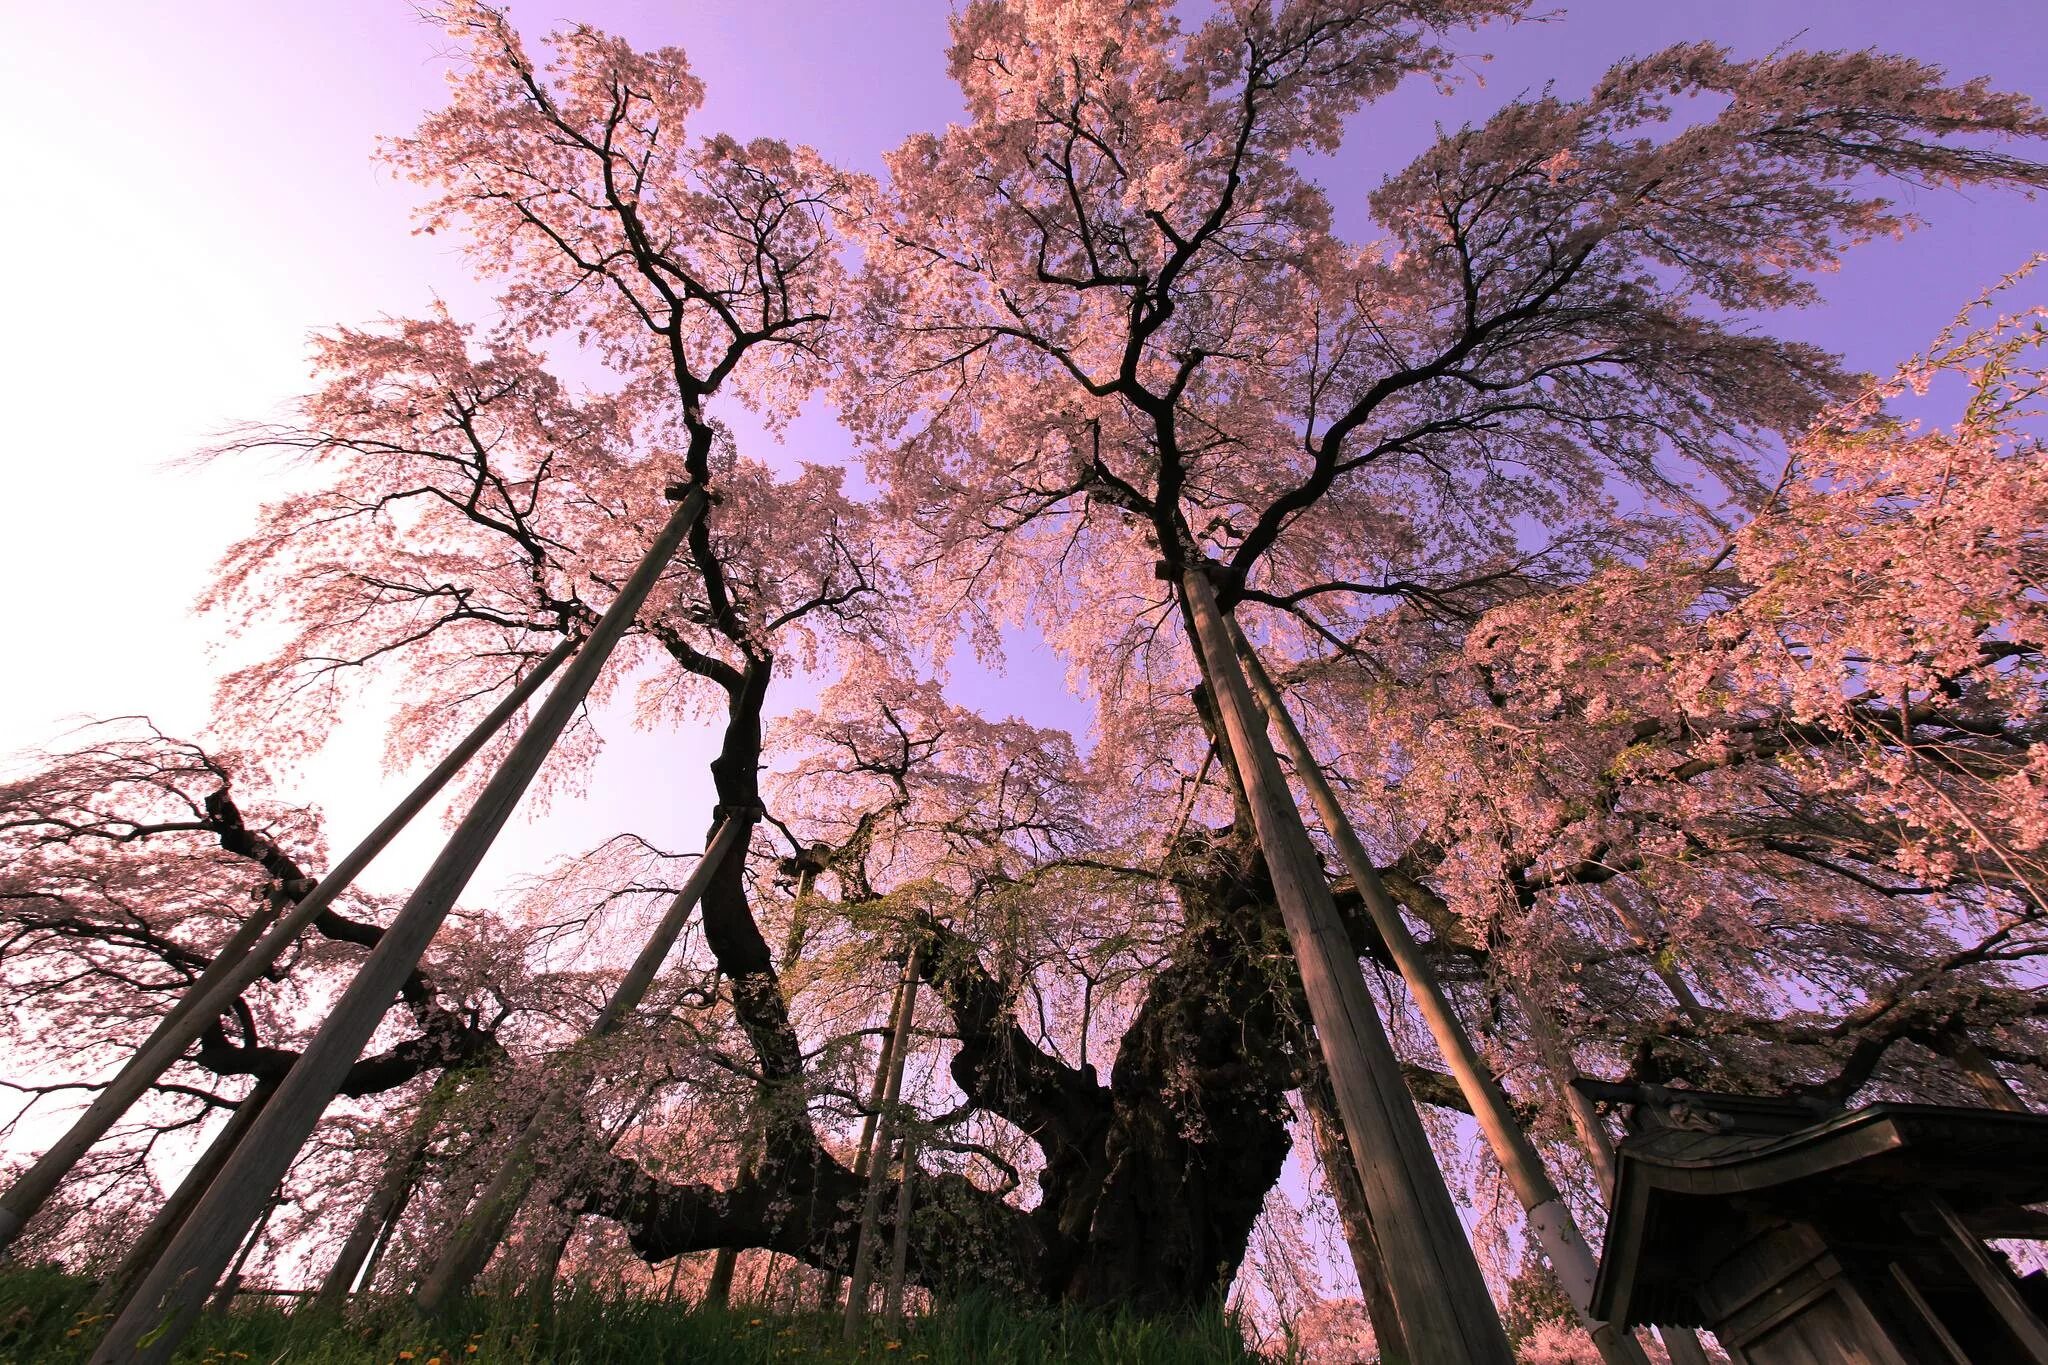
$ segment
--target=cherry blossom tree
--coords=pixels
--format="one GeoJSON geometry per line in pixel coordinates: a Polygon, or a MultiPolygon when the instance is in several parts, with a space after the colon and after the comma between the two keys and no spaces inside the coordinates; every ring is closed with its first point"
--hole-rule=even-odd
{"type": "MultiPolygon", "coordinates": [[[[296,903],[313,889],[324,850],[317,813],[270,798],[262,767],[245,756],[176,739],[138,718],[87,727],[77,747],[45,756],[0,791],[0,836],[8,856],[3,888],[10,1055],[44,1082],[19,1076],[9,1082],[40,1104],[96,1089],[95,1073],[133,1049],[221,953],[247,950],[237,931],[296,903]]],[[[295,1062],[316,1003],[380,936],[384,904],[356,893],[314,916],[309,934],[199,1032],[196,1045],[152,1089],[157,1098],[72,1178],[101,1190],[104,1203],[71,1214],[150,1212],[153,1155],[166,1139],[204,1127],[218,1111],[260,1102],[295,1062]]],[[[374,1047],[345,1076],[342,1094],[359,1099],[396,1091],[422,1075],[490,1060],[499,1050],[495,1032],[518,1002],[526,977],[516,935],[466,915],[396,999],[374,1047]]],[[[64,1247],[80,1229],[75,1221],[53,1215],[29,1232],[43,1246],[64,1247]]]]}
{"type": "MultiPolygon", "coordinates": [[[[342,1085],[356,1099],[318,1129],[273,1236],[329,1244],[332,1286],[409,1284],[515,1156],[532,1175],[478,1243],[501,1278],[550,1285],[566,1258],[644,1292],[673,1257],[726,1251],[706,1292],[729,1292],[738,1251],[820,1297],[891,1244],[913,1284],[1174,1313],[1239,1289],[1264,1297],[1277,1333],[1441,1352],[1396,1290],[1417,1272],[1353,1115],[1293,898],[1312,880],[1355,986],[1398,979],[1406,954],[1369,911],[1375,873],[1426,952],[1450,1010],[1582,1215],[1595,1204],[1612,1134],[1574,1077],[2026,1105],[2043,1093],[2040,526],[2041,315],[1979,312],[1875,389],[1773,326],[1852,245],[1913,226],[1884,184],[2032,189],[2048,121],[2031,103],[1898,56],[1674,48],[1619,66],[1582,98],[1543,93],[1439,138],[1370,197],[1376,241],[1346,241],[1313,168],[1401,81],[1445,79],[1464,31],[1522,16],[1520,0],[1240,0],[1188,14],[1157,0],[974,0],[955,17],[949,61],[968,120],[907,142],[870,178],[783,143],[695,133],[703,92],[685,57],[571,26],[531,51],[499,11],[463,0],[435,12],[458,44],[448,104],[386,150],[499,300],[488,329],[439,311],[320,335],[315,388],[291,421],[234,432],[208,459],[285,452],[300,480],[226,556],[204,607],[259,654],[226,676],[205,745],[130,726],[44,760],[0,791],[0,983],[21,1022],[84,1021],[96,1045],[18,1082],[78,1086],[144,1032],[258,906],[306,896],[325,857],[314,812],[271,798],[265,776],[329,740],[353,704],[387,696],[390,766],[440,753],[562,644],[629,614],[618,648],[541,774],[558,796],[589,780],[608,714],[651,734],[712,726],[714,818],[750,825],[632,1010],[607,1006],[694,856],[625,832],[442,933],[342,1085]],[[1098,705],[1093,741],[962,706],[943,685],[948,651],[1038,625],[1098,705]],[[1232,639],[1257,652],[1373,865],[1347,876],[1334,819],[1312,842],[1239,676],[1232,639]],[[1337,1196],[1363,1295],[1332,1305],[1298,1273],[1302,1230],[1275,1182],[1304,1137],[1337,1196]],[[823,396],[859,441],[867,478],[742,447],[724,420],[737,402],[773,434],[823,396]],[[627,587],[686,489],[704,508],[641,606],[627,587]]],[[[398,906],[355,890],[217,1024],[81,1184],[140,1173],[152,1141],[285,1075],[328,995],[398,906]]],[[[1487,1160],[1451,1160],[1471,1097],[1399,988],[1378,993],[1394,1090],[1419,1107],[1500,1279],[1523,1231],[1487,1160]]],[[[1545,1359],[1594,1358],[1571,1326],[1545,1325],[1545,1359]]]]}

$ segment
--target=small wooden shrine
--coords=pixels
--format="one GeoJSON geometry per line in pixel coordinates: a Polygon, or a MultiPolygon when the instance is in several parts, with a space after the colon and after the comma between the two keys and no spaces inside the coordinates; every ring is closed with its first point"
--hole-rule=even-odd
{"type": "Polygon", "coordinates": [[[1712,1330],[1738,1365],[2048,1365],[2048,1285],[2039,1271],[2020,1279],[1987,1239],[2048,1237],[2048,1216],[2027,1206],[2048,1201],[2048,1116],[1936,1105],[1879,1104],[1845,1113],[1810,1099],[1761,1098],[1582,1081],[1578,1086],[1596,1099],[1627,1105],[1630,1136],[1620,1145],[1605,1248],[1594,1292],[1593,1314],[1622,1326],[1684,1326],[1712,1330]]]}

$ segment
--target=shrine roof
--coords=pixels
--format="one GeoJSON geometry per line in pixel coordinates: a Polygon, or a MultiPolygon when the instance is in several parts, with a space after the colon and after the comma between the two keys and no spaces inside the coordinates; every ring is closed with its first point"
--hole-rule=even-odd
{"type": "MultiPolygon", "coordinates": [[[[2048,1201],[2048,1115],[1940,1105],[1883,1104],[1828,1114],[1806,1099],[1780,1100],[1641,1087],[1632,1133],[1617,1149],[1617,1178],[1594,1300],[1595,1313],[1630,1326],[1648,1322],[1695,1326],[1686,1272],[1717,1238],[1735,1239],[1742,1220],[1725,1215],[1738,1206],[1745,1216],[1774,1208],[1793,1218],[1834,1198],[1865,1201],[1931,1193],[1989,1224],[2028,1218],[2023,1206],[2048,1201]]],[[[2014,1235],[1988,1224],[1984,1235],[2014,1235]]]]}

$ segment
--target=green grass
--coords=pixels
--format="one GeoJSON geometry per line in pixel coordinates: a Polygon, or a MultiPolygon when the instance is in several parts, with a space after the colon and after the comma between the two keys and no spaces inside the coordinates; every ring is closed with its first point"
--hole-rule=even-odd
{"type": "MultiPolygon", "coordinates": [[[[917,1362],[921,1365],[1052,1365],[1242,1365],[1250,1359],[1234,1326],[1220,1312],[1174,1323],[1079,1311],[1029,1311],[984,1298],[959,1301],[929,1318],[914,1320],[893,1338],[877,1331],[856,1345],[842,1344],[840,1320],[815,1314],[787,1316],[739,1308],[727,1311],[640,1300],[607,1300],[573,1289],[557,1299],[550,1314],[537,1313],[532,1301],[480,1299],[459,1305],[444,1321],[424,1325],[399,1306],[341,1316],[254,1306],[200,1320],[176,1357],[184,1365],[431,1365],[633,1365],[782,1365],[880,1365],[884,1362],[917,1362]]],[[[21,1268],[0,1275],[0,1365],[64,1365],[85,1360],[98,1334],[95,1324],[79,1321],[91,1282],[48,1269],[21,1268]]]]}

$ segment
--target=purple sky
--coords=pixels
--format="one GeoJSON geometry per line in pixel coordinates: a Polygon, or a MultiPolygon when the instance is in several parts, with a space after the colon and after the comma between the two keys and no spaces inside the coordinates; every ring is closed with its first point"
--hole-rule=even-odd
{"type": "MultiPolygon", "coordinates": [[[[231,421],[275,417],[306,382],[304,335],[319,326],[417,310],[437,293],[470,318],[489,306],[444,241],[410,236],[411,191],[370,162],[375,137],[405,130],[440,97],[439,35],[398,0],[319,5],[119,0],[95,6],[12,5],[0,22],[0,72],[17,116],[5,145],[7,299],[0,366],[10,391],[6,496],[0,499],[0,576],[10,588],[10,665],[0,673],[0,753],[51,740],[77,715],[147,711],[174,732],[201,727],[213,672],[236,656],[210,654],[210,628],[189,612],[214,557],[279,485],[260,465],[195,473],[162,468],[231,421]]],[[[1580,94],[1610,62],[1684,38],[1715,38],[1753,56],[1781,44],[1893,48],[2048,98],[2048,21],[2038,0],[1988,0],[1936,9],[1881,0],[1721,0],[1708,6],[1593,0],[1561,6],[1554,21],[1480,33],[1468,49],[1499,54],[1452,97],[1416,84],[1363,113],[1343,154],[1316,166],[1349,230],[1363,232],[1365,193],[1424,146],[1435,124],[1475,119],[1524,90],[1580,94]]],[[[941,0],[856,4],[803,0],[546,0],[513,8],[529,34],[578,18],[647,45],[682,44],[711,89],[699,130],[781,135],[868,170],[906,133],[942,124],[959,110],[941,58],[947,7],[941,0]]],[[[1782,320],[1783,329],[1879,369],[1925,343],[1966,297],[2048,243],[2048,206],[2007,196],[1906,193],[1934,225],[1904,242],[1870,246],[1826,284],[1827,306],[1782,320]]],[[[587,803],[562,802],[542,823],[514,826],[470,898],[478,902],[511,873],[629,826],[682,850],[702,834],[702,738],[681,735],[616,745],[595,774],[587,803]]],[[[306,770],[302,792],[328,809],[336,841],[355,838],[379,813],[391,787],[378,773],[373,713],[306,770]]],[[[1022,639],[1007,678],[963,669],[954,693],[989,710],[1084,726],[1087,710],[1063,691],[1061,667],[1022,639]]],[[[788,454],[814,460],[841,458],[845,445],[827,417],[798,424],[788,454]]],[[[367,880],[398,887],[429,853],[430,829],[403,843],[367,880]]]]}

